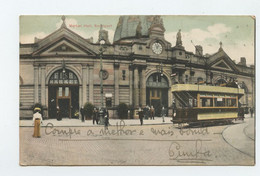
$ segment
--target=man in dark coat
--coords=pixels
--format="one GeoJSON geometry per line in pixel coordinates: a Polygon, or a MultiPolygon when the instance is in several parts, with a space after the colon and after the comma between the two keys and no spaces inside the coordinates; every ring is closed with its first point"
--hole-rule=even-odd
{"type": "Polygon", "coordinates": [[[108,129],[109,121],[109,114],[107,109],[104,109],[104,117],[105,123],[104,121],[105,129],[108,129]]]}
{"type": "Polygon", "coordinates": [[[97,108],[94,108],[93,113],[93,126],[95,124],[95,120],[97,125],[98,123],[98,112],[97,108]]]}
{"type": "Polygon", "coordinates": [[[82,122],[85,122],[84,114],[84,110],[83,105],[80,109],[81,117],[82,122]]]}
{"type": "Polygon", "coordinates": [[[141,125],[143,125],[143,122],[144,112],[141,108],[140,106],[139,111],[138,113],[141,125]]]}
{"type": "Polygon", "coordinates": [[[57,106],[57,120],[59,121],[63,120],[62,119],[59,106],[57,106]]]}

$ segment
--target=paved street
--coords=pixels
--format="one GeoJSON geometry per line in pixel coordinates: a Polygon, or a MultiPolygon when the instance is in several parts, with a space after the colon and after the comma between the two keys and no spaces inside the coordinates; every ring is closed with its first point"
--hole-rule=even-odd
{"type": "Polygon", "coordinates": [[[25,165],[254,165],[254,119],[247,117],[244,122],[235,120],[234,124],[203,127],[179,127],[168,122],[170,118],[166,119],[166,123],[162,123],[158,117],[153,123],[148,120],[143,121],[146,125],[142,126],[138,125],[140,120],[124,121],[111,121],[112,125],[105,131],[103,126],[93,126],[90,121],[86,122],[87,126],[76,126],[80,122],[75,122],[74,126],[67,126],[44,122],[45,126],[41,128],[41,138],[32,138],[33,128],[30,122],[20,121],[20,164],[25,165]]]}

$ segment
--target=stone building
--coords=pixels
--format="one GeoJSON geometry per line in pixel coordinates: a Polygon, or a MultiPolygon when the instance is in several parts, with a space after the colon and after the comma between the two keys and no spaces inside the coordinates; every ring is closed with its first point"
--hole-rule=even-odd
{"type": "Polygon", "coordinates": [[[231,80],[237,80],[241,88],[245,89],[245,94],[241,99],[242,104],[249,107],[254,106],[254,66],[247,67],[245,58],[241,58],[241,62],[237,64],[227,55],[221,43],[218,51],[211,55],[204,55],[202,46],[195,46],[195,54],[186,50],[182,43],[181,34],[181,29],[177,34],[176,41],[176,45],[172,46],[164,37],[165,30],[161,16],[121,16],[115,31],[114,38],[112,42],[108,40],[108,32],[101,28],[99,32],[99,39],[105,40],[105,44],[101,46],[99,42],[93,44],[93,39],[86,39],[69,29],[66,25],[65,16],[62,17],[63,22],[59,29],[50,34],[46,37],[41,39],[35,38],[34,43],[28,44],[20,44],[20,118],[32,118],[32,106],[36,103],[41,103],[44,108],[44,116],[47,118],[56,118],[56,107],[59,106],[63,117],[73,117],[75,112],[88,101],[98,107],[101,107],[101,98],[100,79],[103,78],[103,99],[104,103],[109,110],[111,118],[117,118],[116,107],[121,103],[126,103],[129,107],[134,108],[147,105],[152,105],[158,108],[163,105],[171,112],[171,104],[173,96],[171,93],[171,85],[178,84],[197,84],[214,85],[218,86],[231,80]],[[102,56],[103,74],[100,74],[100,60],[102,56]],[[100,49],[102,46],[102,53],[100,49]]]}

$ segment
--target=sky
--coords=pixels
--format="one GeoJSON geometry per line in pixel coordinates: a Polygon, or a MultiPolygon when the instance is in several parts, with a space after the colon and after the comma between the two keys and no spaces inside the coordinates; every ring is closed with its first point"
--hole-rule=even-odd
{"type": "MultiPolygon", "coordinates": [[[[183,47],[184,46],[187,51],[195,52],[194,44],[203,46],[203,54],[212,54],[218,51],[220,46],[219,43],[222,42],[222,46],[224,50],[230,57],[230,58],[238,63],[241,57],[245,57],[247,60],[247,65],[254,64],[254,49],[255,21],[253,17],[249,16],[162,16],[165,29],[165,39],[175,46],[176,40],[176,35],[179,29],[181,29],[183,47]]],[[[85,38],[93,37],[95,43],[98,38],[98,33],[101,23],[109,34],[109,39],[112,43],[114,34],[119,18],[119,16],[66,16],[66,24],[68,28],[85,38]]],[[[20,43],[34,43],[34,37],[43,38],[50,34],[59,28],[62,23],[61,16],[20,16],[20,43]]]]}

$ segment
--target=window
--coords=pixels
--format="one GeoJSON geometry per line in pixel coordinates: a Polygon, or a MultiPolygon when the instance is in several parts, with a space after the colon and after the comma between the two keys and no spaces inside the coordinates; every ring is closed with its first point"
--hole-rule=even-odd
{"type": "Polygon", "coordinates": [[[124,70],[122,70],[122,77],[124,81],[126,77],[125,73],[126,75],[126,71],[124,70]]]}
{"type": "Polygon", "coordinates": [[[211,98],[202,98],[201,97],[200,102],[201,107],[213,107],[213,99],[211,98]]]}
{"type": "Polygon", "coordinates": [[[236,99],[232,99],[228,98],[227,100],[226,98],[227,107],[236,107],[236,99]]]}
{"type": "Polygon", "coordinates": [[[155,73],[153,76],[153,82],[157,82],[156,76],[157,77],[155,73]]]}
{"type": "Polygon", "coordinates": [[[58,96],[61,97],[62,97],[62,87],[59,87],[58,92],[58,96]]]}
{"type": "Polygon", "coordinates": [[[74,84],[72,85],[78,84],[78,80],[76,75],[72,72],[68,70],[63,71],[63,69],[61,69],[57,71],[50,77],[49,84],[57,84],[61,85],[62,84],[74,84]]]}
{"type": "Polygon", "coordinates": [[[225,100],[227,99],[223,98],[214,98],[214,103],[216,107],[225,107],[225,100]]]}
{"type": "Polygon", "coordinates": [[[112,97],[106,97],[106,107],[112,107],[112,97]]]}
{"type": "Polygon", "coordinates": [[[65,87],[65,96],[69,96],[69,87],[65,87]]]}

